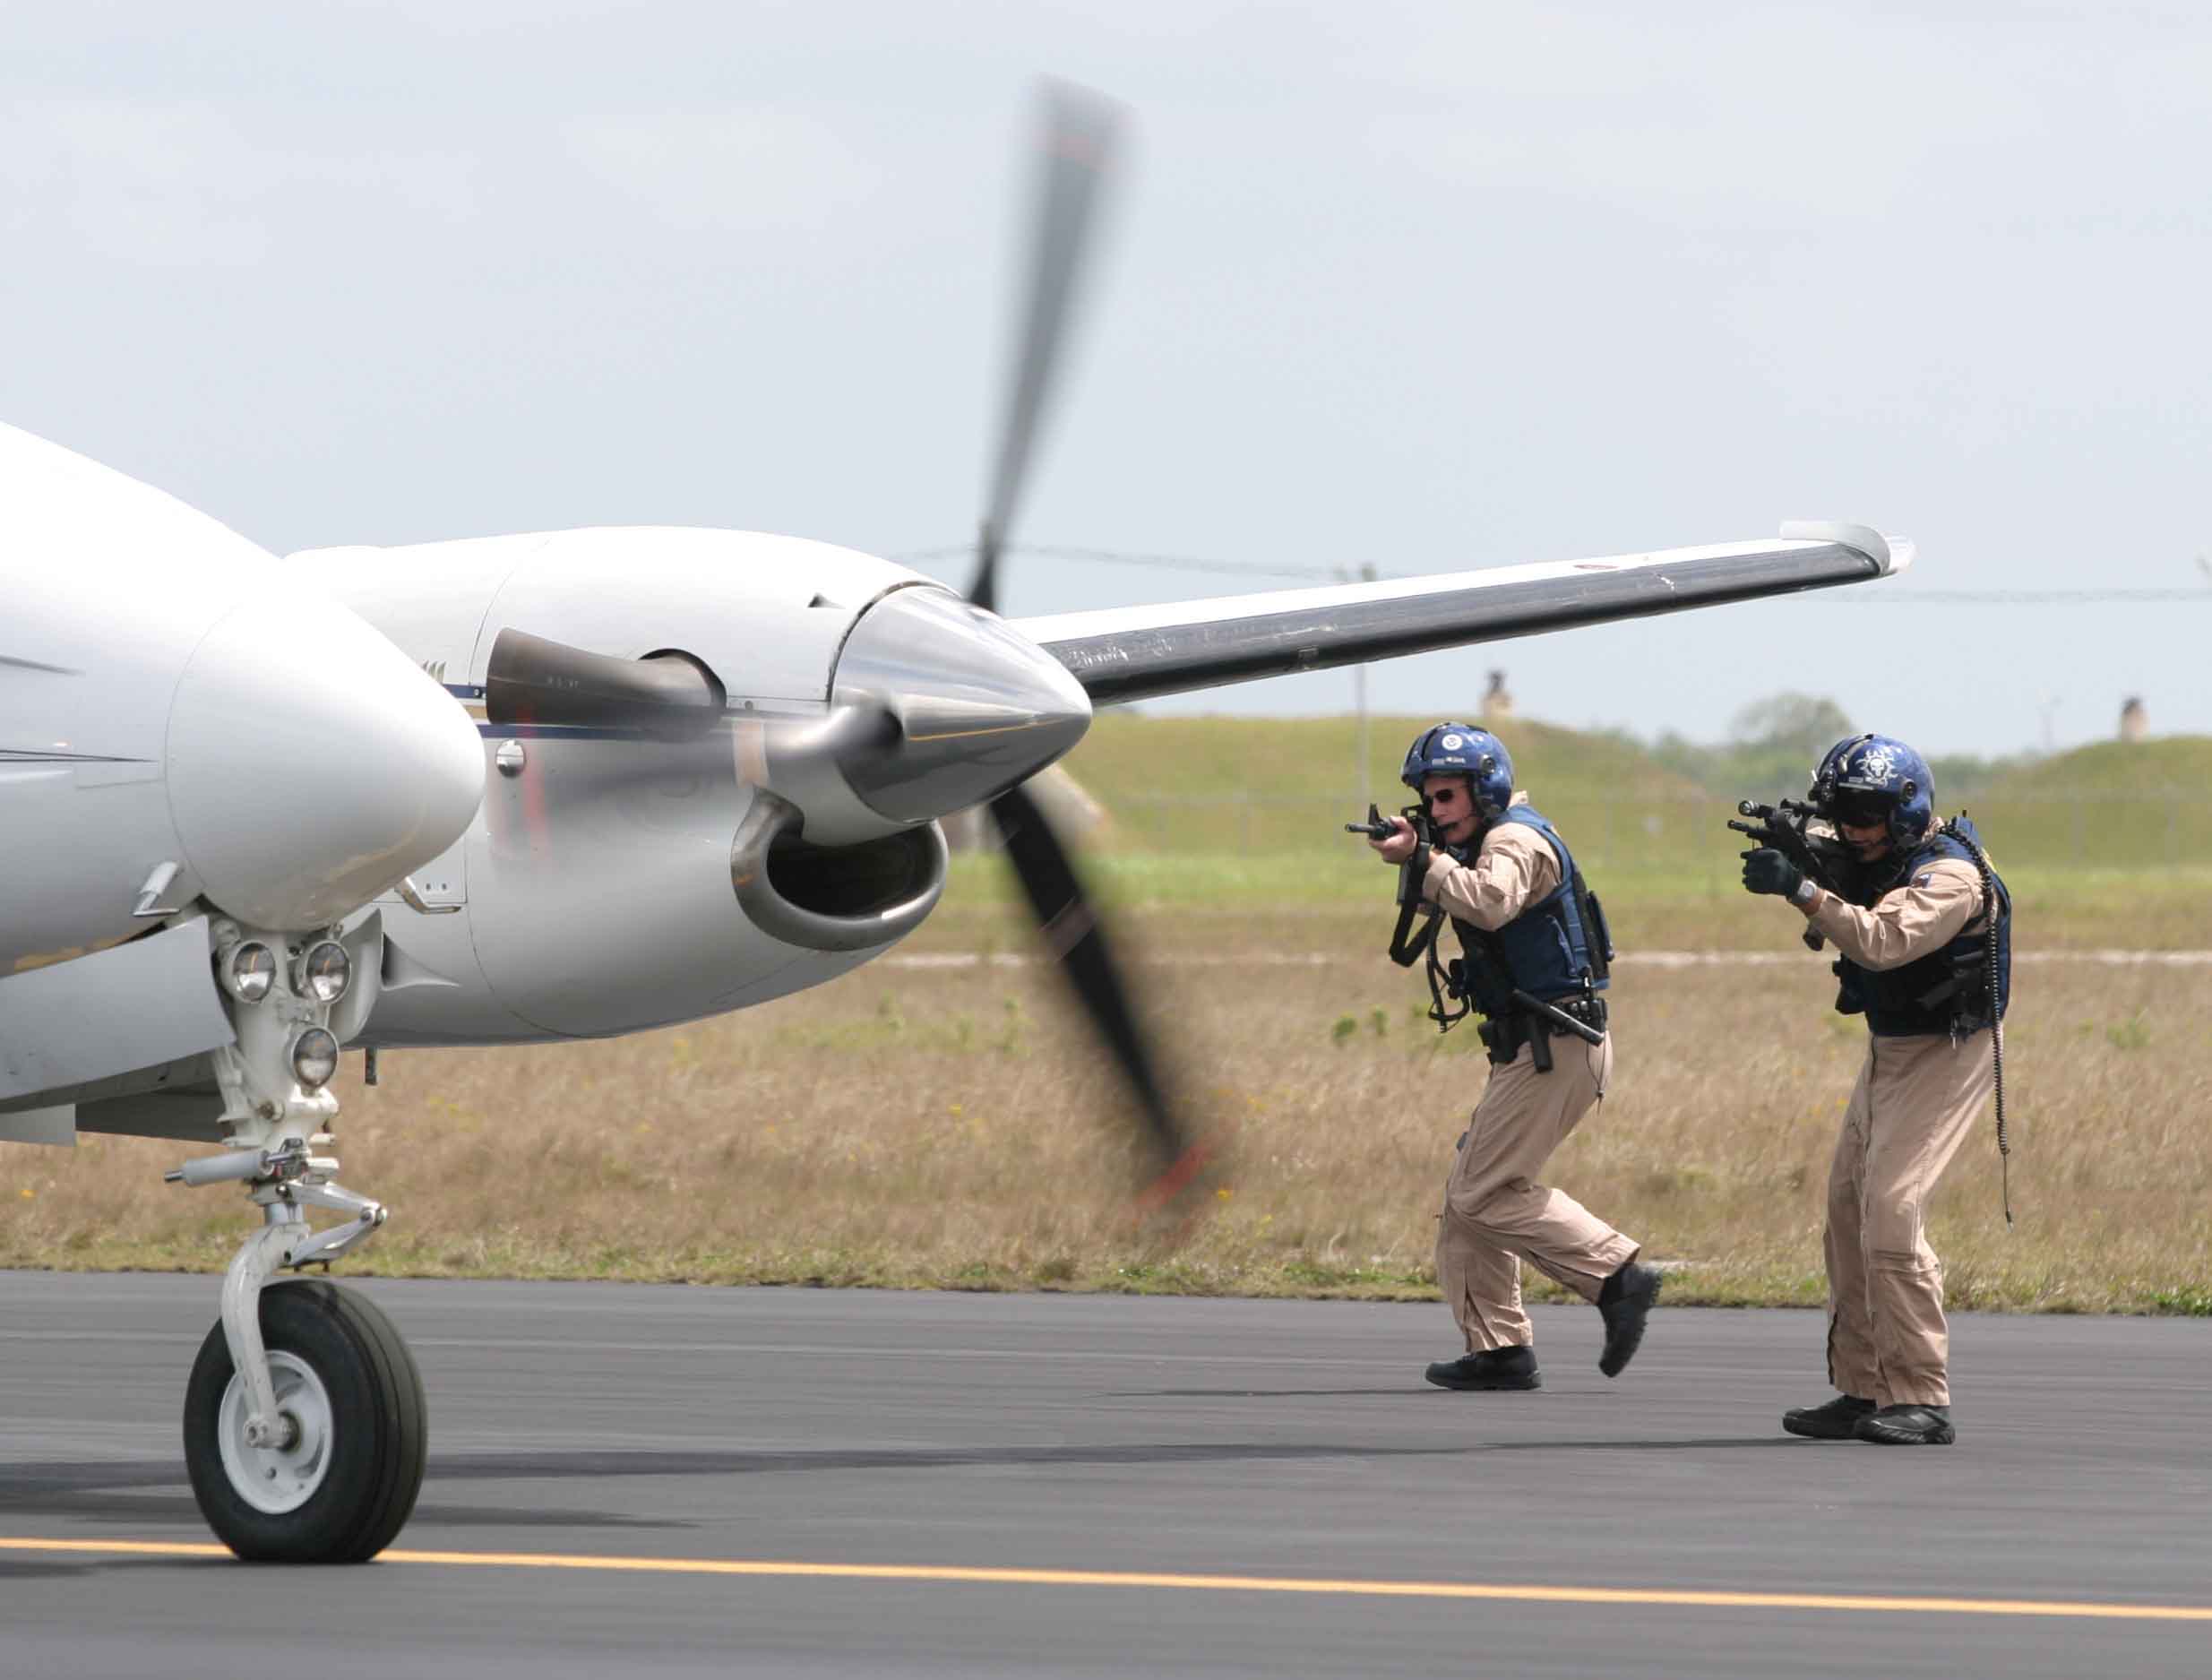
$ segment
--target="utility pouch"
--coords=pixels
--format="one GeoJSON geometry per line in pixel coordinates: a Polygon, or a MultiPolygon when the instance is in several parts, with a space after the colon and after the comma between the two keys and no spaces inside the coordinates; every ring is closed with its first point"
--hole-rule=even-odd
{"type": "Polygon", "coordinates": [[[1981,948],[1954,951],[1949,959],[1949,977],[1916,1001],[1927,1008],[1949,1002],[1954,1036],[1977,1031],[1990,1025],[1994,1012],[1986,954],[1981,948]]]}
{"type": "Polygon", "coordinates": [[[1595,892],[1588,890],[1578,868],[1573,875],[1579,910],[1588,951],[1593,981],[1609,980],[1610,965],[1616,954],[1602,905],[1595,892]]]}
{"type": "Polygon", "coordinates": [[[1838,957],[1831,965],[1831,970],[1838,979],[1838,990],[1835,1008],[1838,1012],[1846,1015],[1864,1013],[1865,1000],[1856,979],[1844,959],[1838,957]]]}

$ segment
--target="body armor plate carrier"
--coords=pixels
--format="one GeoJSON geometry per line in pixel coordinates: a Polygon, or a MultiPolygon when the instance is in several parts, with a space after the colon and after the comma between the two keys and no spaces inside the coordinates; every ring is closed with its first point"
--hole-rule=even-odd
{"type": "Polygon", "coordinates": [[[1446,969],[1443,992],[1462,1004],[1456,1013],[1446,1011],[1441,997],[1431,1014],[1446,1029],[1473,1010],[1485,1018],[1479,1030],[1493,1063],[1511,1063],[1524,1043],[1533,1044],[1537,1070],[1549,1072],[1552,1024],[1516,998],[1517,994],[1549,1004],[1602,1034],[1606,1025],[1605,1003],[1596,995],[1608,986],[1613,949],[1601,907],[1557,831],[1532,806],[1512,806],[1495,820],[1535,829],[1551,847],[1560,868],[1560,883],[1497,930],[1484,930],[1459,918],[1451,918],[1465,954],[1446,969]]]}
{"type": "Polygon", "coordinates": [[[2007,889],[1988,865],[1972,822],[1961,817],[1937,829],[1905,858],[1888,887],[1872,891],[1873,900],[1940,859],[1955,859],[1974,865],[1984,881],[1984,902],[1964,930],[1940,949],[1891,970],[1871,970],[1842,957],[1834,964],[1840,986],[1837,1009],[1845,1013],[1865,1012],[1871,1032],[1881,1037],[1949,1034],[1955,1040],[1984,1030],[2001,1016],[2009,1001],[2010,900],[2007,889]],[[1984,918],[1993,912],[1996,918],[1993,944],[1984,918]]]}

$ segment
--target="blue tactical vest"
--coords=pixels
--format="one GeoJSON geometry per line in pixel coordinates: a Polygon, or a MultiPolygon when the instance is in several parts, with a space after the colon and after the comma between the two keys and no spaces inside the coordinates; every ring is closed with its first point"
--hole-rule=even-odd
{"type": "MultiPolygon", "coordinates": [[[[1850,1013],[1863,1007],[1873,1035],[1890,1037],[1976,1032],[1992,1024],[1988,1001],[1988,942],[1986,927],[1959,934],[1944,946],[1897,969],[1875,971],[1840,957],[1835,968],[1842,984],[1838,1008],[1850,1013]]],[[[2010,894],[1993,869],[1990,876],[1997,920],[1996,1017],[2001,1020],[2010,999],[2010,894]]],[[[1906,883],[1935,860],[1949,858],[1975,864],[1975,852],[1959,840],[1938,829],[1907,857],[1898,878],[1906,883]]],[[[1970,821],[1962,817],[1954,825],[1978,846],[1980,838],[1970,821]]],[[[1979,911],[1968,922],[1983,920],[1979,911]]]]}
{"type": "Polygon", "coordinates": [[[1546,1002],[1582,992],[1588,976],[1594,989],[1604,990],[1610,985],[1601,964],[1592,962],[1589,934],[1584,926],[1573,889],[1577,871],[1568,847],[1550,823],[1528,804],[1511,806],[1495,820],[1532,827],[1548,841],[1559,866],[1561,883],[1549,895],[1527,906],[1518,918],[1492,932],[1454,918],[1466,959],[1467,994],[1481,1014],[1495,1019],[1517,1012],[1510,993],[1516,987],[1546,1002]]]}

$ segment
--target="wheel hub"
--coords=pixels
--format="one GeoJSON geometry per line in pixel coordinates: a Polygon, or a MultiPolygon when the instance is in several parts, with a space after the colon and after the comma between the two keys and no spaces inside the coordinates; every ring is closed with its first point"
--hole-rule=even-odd
{"type": "Polygon", "coordinates": [[[329,1469],[332,1432],[332,1408],[326,1388],[313,1368],[288,1351],[270,1351],[268,1360],[279,1410],[279,1441],[256,1445],[248,1430],[254,1405],[245,1383],[235,1373],[225,1391],[219,1415],[219,1443],[222,1464],[233,1488],[245,1502],[260,1511],[275,1515],[297,1510],[321,1487],[329,1469]]]}

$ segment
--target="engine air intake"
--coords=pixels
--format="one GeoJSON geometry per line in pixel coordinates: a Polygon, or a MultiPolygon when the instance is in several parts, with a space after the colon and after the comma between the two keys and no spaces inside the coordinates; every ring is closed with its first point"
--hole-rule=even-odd
{"type": "Polygon", "coordinates": [[[786,943],[821,952],[852,952],[894,943],[917,928],[934,907],[944,885],[950,856],[942,833],[934,822],[851,845],[815,845],[799,838],[802,814],[796,806],[764,788],[759,789],[733,843],[731,874],[738,905],[757,927],[786,943]]]}

